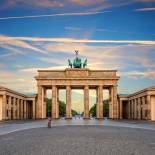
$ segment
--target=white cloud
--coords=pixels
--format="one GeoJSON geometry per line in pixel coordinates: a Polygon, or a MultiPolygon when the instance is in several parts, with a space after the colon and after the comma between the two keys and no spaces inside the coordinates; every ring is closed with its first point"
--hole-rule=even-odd
{"type": "Polygon", "coordinates": [[[13,46],[14,46],[27,49],[35,51],[41,53],[45,53],[43,54],[47,53],[47,52],[31,45],[27,43],[23,40],[20,40],[13,37],[3,36],[5,35],[0,35],[0,47],[10,49],[10,51],[18,53],[22,54],[20,53],[23,53],[19,50],[12,47],[13,46]]]}
{"type": "Polygon", "coordinates": [[[36,18],[49,17],[64,16],[84,16],[88,15],[101,14],[111,12],[109,11],[100,12],[96,11],[97,12],[92,11],[94,12],[90,11],[88,12],[74,12],[76,13],[72,12],[70,13],[65,13],[51,14],[36,15],[26,16],[12,16],[4,17],[0,17],[0,20],[16,19],[21,19],[32,18],[36,18]]]}
{"type": "Polygon", "coordinates": [[[121,73],[121,76],[126,76],[130,78],[136,78],[134,79],[141,78],[146,78],[155,79],[155,71],[153,70],[154,71],[147,70],[145,71],[132,71],[121,73]]]}
{"type": "Polygon", "coordinates": [[[34,78],[32,78],[36,75],[32,73],[29,73],[29,74],[18,71],[10,72],[11,71],[0,70],[0,85],[2,85],[8,88],[21,92],[26,92],[24,93],[32,92],[36,92],[37,90],[36,86],[36,82],[34,78]]]}
{"type": "MultiPolygon", "coordinates": [[[[50,42],[67,43],[106,43],[123,44],[133,44],[150,45],[155,45],[155,41],[153,40],[97,40],[83,39],[67,38],[43,38],[39,37],[41,38],[33,37],[10,37],[0,36],[0,41],[6,42],[10,42],[14,44],[20,43],[21,46],[26,46],[26,44],[25,44],[19,41],[32,41],[36,42],[40,41],[41,43],[41,41],[46,42],[50,42]]],[[[36,49],[27,45],[27,46],[27,48],[30,48],[34,50],[38,51],[40,50],[36,49]]],[[[45,53],[45,51],[39,51],[41,52],[45,53]]]]}
{"type": "Polygon", "coordinates": [[[155,11],[155,8],[138,8],[140,9],[135,9],[135,11],[143,12],[144,11],[155,11]]]}
{"type": "MultiPolygon", "coordinates": [[[[63,69],[67,68],[67,58],[73,60],[74,56],[74,51],[75,49],[79,50],[79,54],[82,58],[82,62],[86,57],[88,60],[88,68],[93,69],[118,69],[122,76],[126,76],[130,78],[140,77],[143,78],[148,78],[153,79],[155,76],[154,69],[155,71],[154,55],[153,51],[155,50],[155,46],[153,45],[130,44],[120,45],[111,44],[109,45],[103,45],[97,44],[97,45],[81,43],[58,43],[44,42],[37,46],[37,47],[41,46],[42,50],[48,52],[48,54],[40,57],[41,56],[35,57],[44,62],[49,63],[49,67],[38,67],[38,65],[32,64],[31,67],[24,66],[19,64],[15,66],[17,70],[13,72],[6,71],[2,68],[0,71],[0,83],[7,87],[16,90],[28,92],[33,92],[37,90],[36,83],[34,78],[37,74],[37,70],[44,69],[63,69]],[[139,71],[138,68],[145,70],[144,72],[139,71]],[[128,69],[128,72],[125,70],[128,69]]],[[[34,42],[30,42],[33,47],[33,43],[40,42],[38,41],[34,42]]],[[[28,41],[26,40],[18,40],[21,41],[28,41]]],[[[8,65],[14,65],[12,63],[8,65]]]]}

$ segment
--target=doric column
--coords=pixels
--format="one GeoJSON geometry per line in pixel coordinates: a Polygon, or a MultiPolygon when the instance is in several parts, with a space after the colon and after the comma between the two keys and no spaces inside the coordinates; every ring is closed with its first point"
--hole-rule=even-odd
{"type": "Polygon", "coordinates": [[[35,114],[36,110],[36,107],[35,98],[32,102],[32,118],[35,119],[36,117],[36,112],[35,114]]]}
{"type": "Polygon", "coordinates": [[[119,117],[121,120],[122,118],[122,105],[123,103],[121,99],[120,101],[120,107],[119,114],[120,112],[119,117]]]}
{"type": "Polygon", "coordinates": [[[109,118],[112,119],[113,117],[113,89],[114,88],[110,87],[109,92],[109,118]]]}
{"type": "Polygon", "coordinates": [[[2,120],[5,120],[6,118],[6,104],[7,100],[6,95],[3,95],[2,102],[2,120]]]}
{"type": "Polygon", "coordinates": [[[22,99],[21,100],[21,119],[24,119],[24,109],[23,106],[24,108],[24,103],[22,99]]]}
{"type": "Polygon", "coordinates": [[[41,118],[42,118],[42,112],[43,106],[42,108],[43,104],[43,87],[40,85],[38,85],[38,94],[37,107],[37,114],[36,114],[38,119],[41,118]]]}
{"type": "Polygon", "coordinates": [[[26,102],[26,119],[29,119],[29,104],[30,103],[26,102]]]}
{"type": "Polygon", "coordinates": [[[99,87],[98,85],[97,92],[97,98],[96,111],[96,116],[98,119],[102,119],[103,117],[103,87],[101,84],[99,87]]]}
{"type": "Polygon", "coordinates": [[[21,119],[21,100],[19,98],[19,119],[21,119]]]}
{"type": "Polygon", "coordinates": [[[148,114],[147,119],[151,119],[151,102],[150,95],[147,95],[146,101],[147,99],[147,104],[148,114]]]}
{"type": "Polygon", "coordinates": [[[13,101],[13,119],[16,119],[16,98],[14,96],[13,101]]]}
{"type": "Polygon", "coordinates": [[[71,107],[71,88],[68,84],[68,86],[66,86],[66,117],[67,119],[71,119],[72,118],[71,107]]]}
{"type": "Polygon", "coordinates": [[[17,108],[17,119],[19,119],[19,109],[20,111],[19,106],[19,99],[18,97],[16,102],[17,102],[16,110],[17,108]]]}
{"type": "Polygon", "coordinates": [[[115,84],[113,87],[113,117],[114,119],[118,119],[119,110],[118,107],[117,94],[117,87],[115,84]]]}
{"type": "Polygon", "coordinates": [[[58,110],[59,106],[58,108],[57,94],[57,88],[54,84],[52,87],[52,118],[54,119],[59,118],[58,110]]]}
{"type": "Polygon", "coordinates": [[[25,99],[24,104],[24,119],[27,119],[27,101],[25,99]]]}
{"type": "Polygon", "coordinates": [[[43,117],[41,118],[46,118],[46,88],[44,88],[43,91],[43,97],[44,95],[43,102],[43,117]]]}
{"type": "Polygon", "coordinates": [[[134,99],[132,99],[132,119],[134,119],[134,99]]]}
{"type": "Polygon", "coordinates": [[[150,96],[148,100],[150,101],[150,111],[151,109],[150,114],[150,119],[151,121],[155,121],[155,100],[152,99],[152,96],[150,96]]]}
{"type": "Polygon", "coordinates": [[[138,117],[136,118],[141,119],[141,98],[139,96],[138,100],[138,104],[137,108],[138,112],[138,117]]]}
{"type": "Polygon", "coordinates": [[[131,115],[131,100],[128,100],[128,119],[130,119],[131,115]]]}
{"type": "Polygon", "coordinates": [[[145,109],[146,111],[145,102],[145,97],[142,97],[142,119],[145,119],[145,109]]]}
{"type": "Polygon", "coordinates": [[[85,85],[87,86],[84,86],[84,118],[87,119],[89,118],[89,86],[85,85]]]}
{"type": "Polygon", "coordinates": [[[136,106],[137,103],[135,98],[134,101],[134,107],[133,112],[134,110],[133,114],[134,114],[133,118],[136,119],[137,118],[136,115],[137,117],[136,112],[137,104],[136,106]]]}
{"type": "Polygon", "coordinates": [[[12,107],[11,102],[11,96],[9,96],[8,102],[8,106],[9,114],[8,112],[8,117],[11,121],[11,105],[12,107]]]}

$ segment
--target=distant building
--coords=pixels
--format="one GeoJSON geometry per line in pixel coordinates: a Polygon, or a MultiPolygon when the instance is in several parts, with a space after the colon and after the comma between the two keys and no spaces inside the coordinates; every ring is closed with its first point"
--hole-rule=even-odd
{"type": "MultiPolygon", "coordinates": [[[[130,95],[118,95],[118,103],[119,119],[146,120],[150,120],[155,121],[155,86],[138,91],[130,95]]],[[[27,119],[34,119],[38,118],[36,117],[37,95],[27,96],[23,94],[17,92],[4,87],[0,86],[0,120],[6,120],[27,119]]]]}
{"type": "Polygon", "coordinates": [[[37,95],[32,96],[28,96],[0,86],[0,120],[25,119],[42,119],[47,117],[46,94],[47,89],[51,91],[52,96],[51,103],[51,114],[53,119],[57,119],[60,117],[59,108],[59,89],[66,89],[66,119],[72,119],[72,89],[83,89],[84,95],[84,119],[90,119],[89,106],[89,90],[92,89],[96,90],[96,119],[103,119],[104,115],[103,96],[104,96],[103,89],[108,90],[109,94],[109,119],[139,119],[151,120],[155,121],[155,86],[147,88],[130,95],[125,96],[123,95],[117,95],[117,89],[118,81],[120,77],[117,74],[117,70],[93,70],[86,68],[87,64],[87,58],[82,64],[82,59],[78,57],[78,51],[76,51],[76,56],[73,61],[69,60],[68,61],[69,68],[62,70],[38,70],[38,74],[35,78],[37,82],[38,92],[37,90],[37,95]]]}
{"type": "Polygon", "coordinates": [[[0,86],[0,120],[5,120],[22,119],[35,119],[36,117],[36,95],[31,96],[27,96],[23,94],[17,92],[4,87],[0,86]]]}
{"type": "Polygon", "coordinates": [[[119,115],[120,119],[131,119],[146,120],[150,120],[155,121],[155,86],[154,86],[147,88],[140,91],[139,91],[127,96],[121,95],[118,96],[119,110],[119,115]]]}

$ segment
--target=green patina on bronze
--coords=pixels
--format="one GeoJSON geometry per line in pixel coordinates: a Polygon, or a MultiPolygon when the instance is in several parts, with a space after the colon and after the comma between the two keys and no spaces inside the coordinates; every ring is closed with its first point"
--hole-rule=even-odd
{"type": "Polygon", "coordinates": [[[82,64],[81,58],[78,57],[78,51],[75,51],[76,55],[76,57],[73,61],[73,64],[69,58],[68,60],[68,64],[70,67],[71,68],[85,68],[87,65],[87,59],[85,59],[85,60],[82,64]]]}

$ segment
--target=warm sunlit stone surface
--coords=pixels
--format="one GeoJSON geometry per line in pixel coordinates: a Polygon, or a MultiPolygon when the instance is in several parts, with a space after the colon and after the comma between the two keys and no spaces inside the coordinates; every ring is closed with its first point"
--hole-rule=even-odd
{"type": "Polygon", "coordinates": [[[155,132],[150,130],[114,127],[100,126],[59,126],[55,126],[50,129],[46,128],[42,128],[25,130],[12,133],[6,135],[0,136],[0,155],[18,155],[16,154],[25,155],[41,155],[45,154],[47,155],[51,154],[58,155],[64,154],[65,155],[72,154],[72,155],[76,154],[83,155],[114,154],[138,155],[153,155],[155,152],[155,132]]]}

